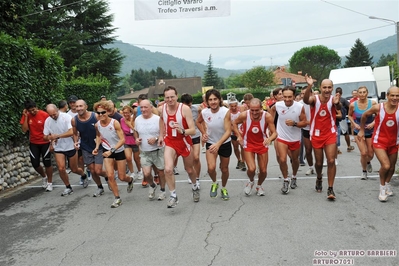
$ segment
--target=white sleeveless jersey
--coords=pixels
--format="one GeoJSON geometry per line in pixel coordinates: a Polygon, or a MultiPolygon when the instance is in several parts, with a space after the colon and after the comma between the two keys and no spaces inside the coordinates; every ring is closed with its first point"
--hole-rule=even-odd
{"type": "MultiPolygon", "coordinates": [[[[202,115],[204,120],[207,125],[207,129],[208,139],[207,143],[213,144],[219,141],[225,133],[224,122],[225,117],[229,109],[223,106],[215,113],[212,113],[211,109],[209,108],[202,110],[202,115]]],[[[228,143],[231,139],[230,136],[224,143],[228,143]]]]}
{"type": "MultiPolygon", "coordinates": [[[[115,146],[119,141],[120,140],[115,129],[114,125],[115,119],[111,119],[110,123],[106,126],[102,126],[99,120],[97,123],[97,127],[99,132],[100,132],[102,143],[103,148],[107,150],[111,150],[110,149],[115,147],[115,146]]],[[[114,152],[118,153],[124,151],[124,145],[123,145],[114,152]]]]}
{"type": "Polygon", "coordinates": [[[278,113],[277,128],[276,127],[277,134],[279,139],[290,142],[301,141],[301,132],[300,128],[286,125],[285,122],[288,119],[292,120],[295,122],[300,122],[299,118],[303,106],[301,103],[294,101],[292,106],[288,107],[285,105],[284,101],[280,101],[275,104],[276,108],[276,112],[278,113]]]}

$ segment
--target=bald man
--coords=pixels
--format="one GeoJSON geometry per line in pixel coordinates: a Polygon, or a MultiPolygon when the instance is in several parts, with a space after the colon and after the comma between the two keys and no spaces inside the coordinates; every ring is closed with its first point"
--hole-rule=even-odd
{"type": "Polygon", "coordinates": [[[74,146],[74,142],[72,138],[73,134],[72,124],[71,123],[72,117],[65,113],[60,112],[58,108],[53,103],[46,106],[46,110],[49,115],[45,122],[43,132],[44,136],[44,140],[50,141],[54,148],[55,157],[59,174],[66,187],[61,196],[67,196],[73,193],[73,190],[69,182],[69,178],[65,166],[65,159],[69,158],[70,167],[73,173],[75,173],[81,176],[83,180],[83,187],[87,189],[88,183],[87,177],[82,169],[78,167],[78,154],[74,146]]]}
{"type": "Polygon", "coordinates": [[[335,156],[337,149],[336,141],[337,129],[335,121],[336,121],[336,110],[341,110],[340,96],[337,92],[333,97],[333,82],[327,78],[321,82],[319,95],[311,95],[313,84],[312,76],[304,75],[308,85],[305,92],[303,100],[305,104],[309,104],[311,109],[310,128],[310,139],[314,150],[315,160],[315,167],[317,178],[315,188],[317,192],[322,192],[322,184],[323,152],[325,153],[327,160],[327,167],[328,185],[327,198],[334,201],[336,197],[333,188],[336,173],[335,156]]]}

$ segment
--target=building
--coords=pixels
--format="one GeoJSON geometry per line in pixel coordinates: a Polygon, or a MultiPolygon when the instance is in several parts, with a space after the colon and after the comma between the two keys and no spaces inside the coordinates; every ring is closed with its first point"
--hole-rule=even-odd
{"type": "MultiPolygon", "coordinates": [[[[276,86],[281,87],[291,85],[296,88],[301,88],[307,86],[307,83],[305,79],[305,76],[302,75],[302,72],[298,72],[298,74],[296,74],[290,73],[285,71],[285,67],[283,66],[279,67],[273,72],[275,77],[274,79],[276,86]]],[[[314,83],[315,82],[317,80],[313,79],[314,83]]]]}
{"type": "Polygon", "coordinates": [[[117,98],[119,100],[121,100],[122,104],[120,105],[124,106],[129,104],[132,100],[136,100],[137,101],[139,95],[144,94],[148,94],[150,88],[146,88],[138,91],[133,91],[133,89],[131,89],[129,94],[126,94],[117,98]]]}
{"type": "Polygon", "coordinates": [[[155,86],[150,88],[148,92],[148,97],[150,98],[157,99],[158,97],[163,96],[163,92],[164,90],[167,86],[171,86],[175,87],[179,95],[186,93],[193,95],[193,94],[202,93],[202,82],[201,77],[192,77],[188,78],[166,79],[156,79],[156,81],[155,86]]]}

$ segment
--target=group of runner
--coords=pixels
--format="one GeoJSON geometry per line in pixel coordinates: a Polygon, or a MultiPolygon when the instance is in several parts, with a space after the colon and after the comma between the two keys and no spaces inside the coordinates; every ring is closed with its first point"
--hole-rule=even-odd
{"type": "MultiPolygon", "coordinates": [[[[43,188],[52,192],[52,170],[50,153],[53,149],[60,176],[66,187],[61,196],[73,194],[66,170],[66,157],[73,172],[81,176],[83,188],[88,186],[88,178],[79,159],[79,151],[97,187],[95,198],[105,193],[100,177],[104,177],[115,198],[110,207],[116,208],[122,204],[116,178],[128,183],[127,188],[129,194],[133,189],[133,183],[138,174],[133,171],[133,159],[144,178],[142,185],[149,187],[149,199],[154,199],[156,190],[160,185],[158,200],[166,199],[165,184],[169,190],[168,208],[175,208],[178,203],[174,172],[177,160],[181,156],[192,187],[193,202],[198,202],[200,198],[200,185],[199,180],[201,165],[200,159],[201,143],[205,143],[207,172],[212,180],[209,197],[216,198],[219,192],[219,184],[217,180],[217,167],[221,172],[220,196],[224,201],[230,198],[227,190],[230,156],[234,152],[238,160],[237,168],[247,172],[248,180],[243,191],[247,196],[251,195],[254,185],[257,196],[265,196],[262,185],[267,175],[268,153],[269,145],[274,141],[276,155],[283,179],[282,194],[298,187],[296,175],[300,164],[300,153],[302,144],[309,169],[307,175],[316,173],[315,191],[322,192],[322,172],[324,155],[327,163],[327,198],[333,201],[336,197],[333,187],[336,171],[337,141],[339,129],[337,119],[345,114],[339,89],[335,95],[332,80],[322,80],[319,94],[313,94],[313,79],[306,75],[307,86],[301,91],[302,101],[296,101],[295,88],[289,86],[272,91],[275,99],[266,112],[262,109],[262,101],[249,94],[244,95],[244,104],[240,106],[234,95],[229,98],[226,107],[218,90],[212,89],[205,92],[204,101],[199,107],[192,104],[192,96],[184,93],[179,104],[177,90],[172,85],[164,89],[164,102],[156,108],[143,95],[133,110],[130,106],[122,108],[123,116],[118,114],[113,103],[104,99],[94,104],[94,112],[90,112],[85,101],[74,96],[70,97],[75,115],[71,116],[62,112],[53,104],[46,105],[46,112],[37,109],[36,104],[30,100],[26,101],[21,122],[23,132],[30,131],[30,150],[32,166],[43,177],[43,188]],[[40,156],[42,156],[45,170],[40,166],[40,156]],[[291,176],[289,176],[288,161],[291,165],[291,176]],[[256,187],[255,176],[258,171],[258,177],[256,187]],[[216,164],[218,156],[221,164],[216,164]]],[[[359,87],[357,100],[349,105],[348,116],[356,135],[355,139],[361,154],[362,179],[367,179],[367,172],[373,171],[370,162],[375,154],[380,163],[380,187],[379,200],[384,201],[393,194],[390,181],[395,169],[399,142],[398,131],[399,113],[398,109],[399,87],[392,87],[387,91],[387,102],[379,104],[367,99],[367,87],[359,87]]]]}

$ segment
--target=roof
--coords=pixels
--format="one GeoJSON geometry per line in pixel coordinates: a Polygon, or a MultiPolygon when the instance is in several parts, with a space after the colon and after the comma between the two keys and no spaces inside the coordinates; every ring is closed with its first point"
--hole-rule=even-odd
{"type": "Polygon", "coordinates": [[[201,77],[192,77],[188,78],[168,79],[156,79],[155,87],[154,88],[150,88],[148,95],[149,98],[155,98],[159,96],[159,95],[163,95],[164,88],[168,86],[172,86],[176,88],[177,92],[181,95],[182,93],[195,94],[199,92],[202,92],[202,82],[201,77]]]}
{"type": "MultiPolygon", "coordinates": [[[[283,85],[282,78],[289,78],[294,81],[295,81],[296,84],[301,84],[301,83],[305,84],[307,83],[305,77],[305,76],[300,75],[292,73],[287,72],[285,71],[285,67],[279,67],[273,72],[275,76],[274,80],[277,85],[283,85]]],[[[317,80],[313,79],[314,82],[317,80]]]]}
{"type": "Polygon", "coordinates": [[[117,99],[122,100],[126,100],[137,99],[140,94],[148,94],[149,90],[149,88],[146,88],[138,91],[134,91],[133,93],[126,94],[117,98],[117,99]]]}

